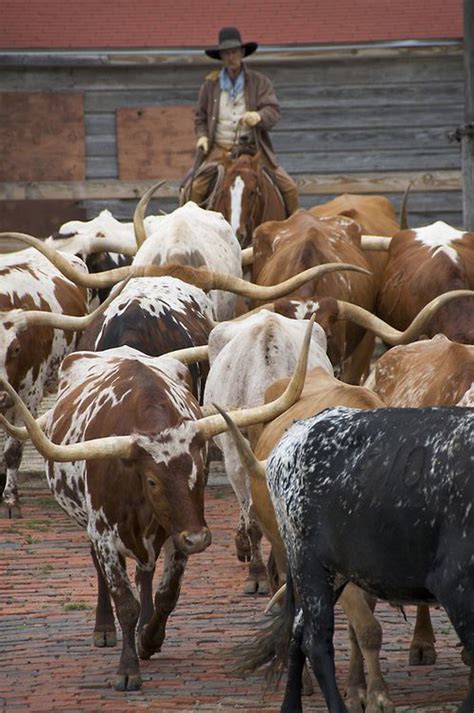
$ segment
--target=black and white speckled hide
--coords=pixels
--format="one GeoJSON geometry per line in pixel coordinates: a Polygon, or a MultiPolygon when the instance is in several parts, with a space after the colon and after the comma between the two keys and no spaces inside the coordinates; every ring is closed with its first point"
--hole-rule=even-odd
{"type": "MultiPolygon", "coordinates": [[[[208,338],[213,322],[213,306],[211,300],[201,289],[173,277],[135,278],[130,280],[118,296],[84,333],[79,342],[78,349],[98,351],[126,345],[150,356],[159,356],[175,350],[208,344],[208,338]]],[[[207,361],[189,365],[193,380],[194,393],[198,398],[202,398],[208,367],[207,361]]]]}
{"type": "MultiPolygon", "coordinates": [[[[338,702],[331,649],[320,642],[332,637],[334,602],[345,583],[351,580],[378,598],[401,603],[441,603],[446,609],[455,629],[470,655],[474,659],[474,610],[472,606],[472,593],[474,586],[473,548],[474,536],[474,412],[470,408],[441,407],[418,409],[385,409],[366,411],[343,408],[329,409],[310,419],[298,422],[287,432],[272,453],[267,464],[268,482],[280,529],[288,552],[290,572],[303,613],[303,625],[298,642],[318,675],[324,669],[321,686],[328,702],[333,701],[333,711],[343,711],[338,702]]],[[[474,695],[473,690],[459,710],[465,713],[474,709],[474,695]]]]}
{"type": "MultiPolygon", "coordinates": [[[[58,368],[64,356],[75,348],[77,334],[45,327],[27,327],[22,310],[40,310],[80,316],[88,313],[88,292],[70,282],[41,254],[32,248],[0,257],[1,290],[0,298],[0,374],[9,381],[35,416],[44,393],[55,388],[58,368]]],[[[5,443],[4,454],[6,469],[6,483],[3,495],[4,502],[9,508],[18,513],[17,479],[23,448],[22,444],[7,436],[5,443]]],[[[2,409],[8,419],[15,424],[22,424],[13,408],[2,409]]],[[[76,266],[85,271],[86,267],[80,258],[70,257],[76,266]]]]}
{"type": "MultiPolygon", "coordinates": [[[[166,216],[155,217],[154,230],[138,250],[133,260],[133,265],[147,265],[151,264],[162,265],[174,263],[198,267],[203,266],[212,271],[242,278],[241,247],[230,225],[220,213],[202,209],[191,201],[166,216]]],[[[217,290],[209,293],[215,309],[216,319],[220,321],[234,318],[237,295],[217,290]]]]}

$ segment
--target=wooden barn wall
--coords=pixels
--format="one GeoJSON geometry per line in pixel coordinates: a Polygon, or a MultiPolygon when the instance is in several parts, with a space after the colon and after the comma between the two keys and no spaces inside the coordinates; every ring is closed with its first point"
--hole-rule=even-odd
{"type": "MultiPolygon", "coordinates": [[[[389,173],[459,171],[461,167],[460,146],[448,140],[447,133],[463,123],[463,65],[461,52],[429,56],[412,56],[330,59],[291,62],[251,63],[272,78],[281,105],[282,119],[272,133],[273,142],[282,164],[302,184],[302,206],[308,207],[329,200],[332,194],[305,195],[304,175],[339,175],[342,193],[345,180],[360,173],[380,176],[380,193],[385,193],[383,175],[389,173]]],[[[205,66],[132,66],[4,67],[0,75],[0,92],[43,92],[78,93],[83,96],[85,135],[85,174],[87,179],[119,179],[117,132],[117,112],[139,108],[193,106],[198,89],[209,68],[205,66]]],[[[409,203],[410,222],[414,227],[440,218],[456,226],[462,226],[462,193],[458,190],[413,191],[409,203]]],[[[88,217],[107,206],[118,219],[130,219],[136,200],[83,200],[88,217]]],[[[152,204],[152,208],[170,210],[176,206],[176,198],[162,198],[152,204]]],[[[388,193],[398,208],[402,194],[388,193]]]]}

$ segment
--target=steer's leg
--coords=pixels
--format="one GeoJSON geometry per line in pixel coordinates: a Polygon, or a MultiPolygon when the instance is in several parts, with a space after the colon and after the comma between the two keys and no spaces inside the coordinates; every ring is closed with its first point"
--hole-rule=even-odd
{"type": "Polygon", "coordinates": [[[188,557],[183,553],[175,549],[172,539],[168,538],[164,545],[165,559],[162,578],[158,586],[155,596],[155,604],[153,616],[141,633],[139,649],[141,659],[147,659],[160,650],[165,636],[165,630],[168,617],[175,608],[179,596],[182,577],[187,563],[188,557]]]}
{"type": "Polygon", "coordinates": [[[415,628],[409,652],[409,661],[410,665],[433,665],[436,660],[436,651],[434,645],[436,639],[433,630],[430,615],[430,610],[428,605],[418,605],[415,628]]]}
{"type": "Polygon", "coordinates": [[[304,625],[303,613],[301,608],[297,613],[294,619],[288,653],[288,665],[287,682],[285,690],[284,699],[281,708],[281,713],[302,713],[302,679],[305,661],[306,658],[301,648],[303,635],[304,625]]]}
{"type": "MultiPolygon", "coordinates": [[[[455,630],[471,659],[474,663],[474,609],[472,605],[472,593],[474,586],[473,577],[467,574],[469,568],[465,564],[451,563],[454,571],[452,577],[447,574],[443,577],[443,573],[434,573],[432,586],[428,583],[430,589],[444,607],[455,630]]],[[[471,671],[469,679],[469,689],[466,697],[458,710],[458,713],[472,713],[474,709],[474,665],[471,664],[471,671]]]]}
{"type": "Polygon", "coordinates": [[[7,435],[4,450],[4,455],[6,470],[6,478],[5,487],[3,491],[3,502],[6,509],[6,515],[10,518],[21,518],[21,513],[18,496],[18,473],[22,457],[24,444],[8,436],[7,435]]]}
{"type": "Polygon", "coordinates": [[[305,624],[302,645],[303,653],[308,657],[325,699],[329,713],[348,713],[347,709],[337,687],[335,671],[333,639],[334,627],[334,606],[339,592],[335,592],[328,579],[326,571],[318,562],[305,562],[299,566],[292,569],[303,573],[297,587],[300,598],[305,624]]]}
{"type": "Polygon", "coordinates": [[[140,615],[138,627],[140,633],[152,617],[154,612],[153,599],[153,578],[155,570],[154,566],[152,570],[143,570],[137,564],[135,572],[135,582],[140,595],[140,615]]]}
{"type": "Polygon", "coordinates": [[[135,630],[139,615],[140,606],[133,592],[127,573],[124,558],[118,554],[114,546],[112,537],[106,538],[102,534],[100,542],[93,542],[98,563],[103,573],[114,602],[117,616],[122,630],[123,639],[121,656],[114,689],[121,691],[129,690],[138,690],[141,686],[141,680],[138,657],[136,652],[135,637],[135,630]]]}
{"type": "Polygon", "coordinates": [[[349,670],[349,677],[345,700],[349,713],[394,713],[395,708],[388,694],[388,690],[383,677],[380,666],[380,652],[382,644],[382,629],[373,612],[377,601],[350,582],[344,590],[339,601],[349,619],[349,633],[351,641],[351,658],[349,670]],[[364,671],[364,660],[367,666],[367,686],[364,671]]]}
{"type": "Polygon", "coordinates": [[[270,592],[270,585],[267,570],[263,560],[263,555],[261,545],[262,535],[262,531],[255,515],[254,510],[252,505],[250,505],[248,515],[249,521],[247,531],[250,542],[250,546],[251,554],[249,568],[249,575],[244,589],[245,593],[250,594],[257,592],[261,595],[268,595],[270,592]]]}
{"type": "Polygon", "coordinates": [[[107,584],[96,556],[94,546],[91,546],[91,555],[97,572],[98,590],[98,596],[96,610],[96,617],[93,638],[93,642],[96,647],[112,647],[116,645],[116,631],[114,617],[109,590],[107,584]]]}

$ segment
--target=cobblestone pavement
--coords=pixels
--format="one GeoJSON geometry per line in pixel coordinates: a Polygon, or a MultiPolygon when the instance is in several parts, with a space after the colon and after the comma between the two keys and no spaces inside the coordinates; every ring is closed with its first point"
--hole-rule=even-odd
{"type": "MultiPolygon", "coordinates": [[[[60,511],[41,478],[22,485],[23,520],[0,519],[0,711],[211,711],[278,711],[282,690],[262,698],[263,675],[240,679],[231,672],[232,657],[230,648],[246,641],[255,630],[267,600],[241,594],[246,567],[235,559],[232,533],[237,523],[237,505],[229,485],[214,485],[207,490],[207,519],[213,534],[213,543],[206,553],[191,556],[176,611],[170,619],[162,652],[142,664],[143,689],[135,693],[117,693],[112,686],[120,648],[98,649],[92,646],[96,581],[85,535],[60,511]]],[[[455,637],[443,611],[434,611],[438,658],[435,667],[408,667],[407,653],[414,620],[413,609],[407,609],[408,623],[398,611],[382,603],[377,608],[384,631],[383,670],[399,712],[441,713],[455,711],[466,687],[467,671],[461,660],[455,637]]],[[[342,689],[348,666],[348,650],[344,616],[338,611],[336,640],[338,678],[342,689]]],[[[319,691],[304,701],[305,713],[325,711],[319,691]]]]}

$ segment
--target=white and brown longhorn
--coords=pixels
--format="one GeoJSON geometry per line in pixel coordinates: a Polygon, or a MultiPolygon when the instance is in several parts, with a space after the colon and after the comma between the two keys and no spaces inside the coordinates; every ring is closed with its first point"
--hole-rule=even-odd
{"type": "MultiPolygon", "coordinates": [[[[127,346],[99,353],[80,352],[67,356],[61,368],[60,393],[43,431],[7,381],[0,382],[14,402],[36,447],[45,457],[48,482],[58,502],[74,520],[88,531],[99,581],[99,596],[93,641],[99,646],[115,645],[116,639],[110,596],[113,600],[123,635],[123,645],[116,683],[117,690],[135,690],[142,685],[135,642],[135,628],[139,620],[139,656],[147,659],[161,647],[165,634],[166,620],[176,604],[188,556],[209,546],[211,537],[204,518],[204,457],[207,440],[227,428],[220,414],[201,418],[199,406],[191,392],[188,371],[174,359],[148,357],[127,346]],[[165,574],[152,605],[152,579],[156,560],[163,547],[165,551],[165,574]],[[132,556],[136,562],[140,604],[136,600],[126,573],[125,558],[132,556]]],[[[271,404],[234,413],[237,423],[243,427],[274,418],[298,398],[303,387],[312,326],[310,322],[294,378],[284,395],[271,404]]],[[[8,432],[11,427],[1,415],[0,422],[8,432]]]]}
{"type": "MultiPolygon", "coordinates": [[[[76,339],[75,334],[54,331],[48,322],[36,322],[34,327],[24,319],[24,310],[58,314],[65,313],[79,317],[88,314],[88,291],[69,281],[46,259],[35,250],[28,249],[20,252],[0,256],[0,271],[2,278],[0,297],[0,375],[11,383],[35,415],[44,393],[55,386],[58,367],[64,356],[74,348],[76,339]]],[[[22,444],[8,436],[5,443],[3,457],[0,461],[0,472],[5,471],[7,481],[2,495],[10,516],[17,517],[21,515],[18,500],[17,477],[22,455],[22,444]]],[[[85,265],[78,258],[72,258],[76,269],[85,271],[85,265]]],[[[16,410],[10,408],[7,413],[10,419],[17,423],[16,410]]]]}

